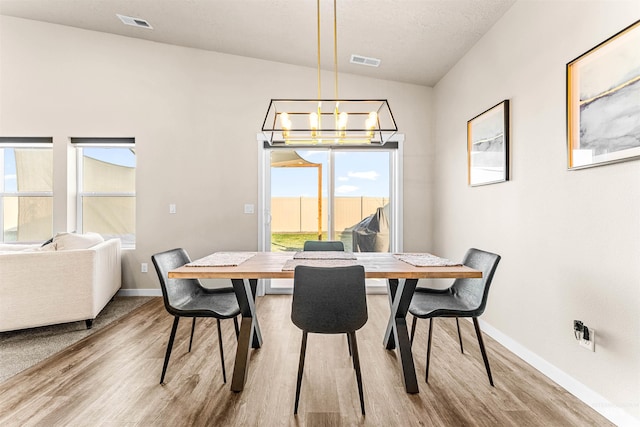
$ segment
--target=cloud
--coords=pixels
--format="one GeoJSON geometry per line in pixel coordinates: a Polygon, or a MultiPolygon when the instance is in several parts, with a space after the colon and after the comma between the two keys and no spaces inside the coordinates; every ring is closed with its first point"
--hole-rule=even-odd
{"type": "Polygon", "coordinates": [[[336,186],[335,192],[339,194],[351,193],[357,191],[359,188],[357,186],[347,185],[342,185],[337,187],[336,186]]]}
{"type": "Polygon", "coordinates": [[[379,173],[375,171],[353,172],[349,171],[347,175],[352,178],[357,178],[362,179],[371,180],[375,181],[380,175],[379,173]]]}
{"type": "Polygon", "coordinates": [[[343,177],[338,177],[338,179],[337,177],[338,181],[344,182],[349,181],[349,178],[347,177],[341,176],[343,177]]]}

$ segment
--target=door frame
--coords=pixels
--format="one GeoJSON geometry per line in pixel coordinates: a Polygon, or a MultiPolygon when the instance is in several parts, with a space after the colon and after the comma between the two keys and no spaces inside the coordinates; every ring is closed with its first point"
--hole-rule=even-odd
{"type": "MultiPolygon", "coordinates": [[[[402,252],[403,246],[403,152],[404,134],[396,134],[393,141],[387,142],[392,148],[379,147],[373,148],[391,152],[389,170],[391,210],[390,252],[402,252]]],[[[257,211],[258,229],[258,239],[257,246],[259,251],[270,251],[270,239],[268,245],[266,237],[271,235],[271,220],[270,207],[271,193],[270,154],[272,149],[264,139],[263,134],[257,133],[258,167],[258,207],[257,211]]],[[[293,290],[285,288],[270,288],[270,279],[258,279],[258,295],[273,294],[290,294],[293,290]]],[[[367,293],[386,293],[386,286],[367,286],[367,293]]],[[[329,197],[328,228],[331,228],[331,220],[333,215],[331,197],[329,197]]],[[[333,179],[329,179],[329,185],[327,189],[327,194],[332,194],[335,183],[333,179]]],[[[330,154],[328,174],[334,174],[334,169],[330,154]]],[[[338,148],[360,150],[367,147],[358,146],[350,148],[338,148]]]]}

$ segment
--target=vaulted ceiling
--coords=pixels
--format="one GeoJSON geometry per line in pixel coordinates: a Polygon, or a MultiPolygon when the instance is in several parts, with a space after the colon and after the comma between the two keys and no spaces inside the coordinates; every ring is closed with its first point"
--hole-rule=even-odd
{"type": "MultiPolygon", "coordinates": [[[[0,0],[0,14],[182,46],[317,68],[317,16],[316,1],[310,0],[0,0]],[[124,25],[115,14],[145,19],[154,28],[148,29],[124,25]]],[[[446,73],[504,14],[516,0],[337,0],[338,71],[379,78],[428,86],[434,86],[446,73]],[[377,68],[349,63],[352,54],[381,59],[381,65],[377,68]]],[[[333,70],[333,1],[320,0],[321,64],[323,69],[333,70]]]]}

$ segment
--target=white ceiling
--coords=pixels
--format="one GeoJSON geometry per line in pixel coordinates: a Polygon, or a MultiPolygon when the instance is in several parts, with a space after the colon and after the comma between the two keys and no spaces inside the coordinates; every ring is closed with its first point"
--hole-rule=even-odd
{"type": "MultiPolygon", "coordinates": [[[[316,2],[312,0],[0,0],[0,14],[177,45],[317,68],[317,25],[316,2]],[[116,14],[145,19],[153,26],[152,30],[123,25],[116,14]]],[[[378,78],[429,86],[434,86],[459,59],[479,40],[516,0],[337,0],[338,71],[378,78]],[[381,59],[381,67],[375,68],[348,63],[351,53],[381,59]]],[[[321,23],[322,69],[333,70],[333,1],[321,0],[321,23]]]]}

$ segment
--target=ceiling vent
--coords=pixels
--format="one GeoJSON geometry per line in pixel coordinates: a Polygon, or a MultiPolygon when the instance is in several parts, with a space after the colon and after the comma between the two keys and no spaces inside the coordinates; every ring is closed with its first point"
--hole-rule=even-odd
{"type": "Polygon", "coordinates": [[[363,65],[374,67],[379,67],[381,60],[379,59],[369,57],[365,57],[360,55],[352,54],[351,57],[350,62],[354,64],[363,65]]]}
{"type": "Polygon", "coordinates": [[[133,26],[141,28],[152,29],[154,28],[145,20],[140,18],[135,18],[118,14],[116,14],[117,16],[124,24],[133,26]]]}

